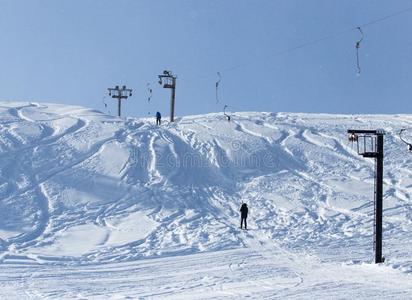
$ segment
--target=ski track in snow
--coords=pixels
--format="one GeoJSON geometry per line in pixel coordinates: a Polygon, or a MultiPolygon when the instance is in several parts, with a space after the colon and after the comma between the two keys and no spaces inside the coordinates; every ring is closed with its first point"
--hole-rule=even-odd
{"type": "Polygon", "coordinates": [[[63,298],[77,299],[102,298],[125,299],[217,299],[228,298],[277,299],[378,297],[407,298],[412,292],[412,259],[409,250],[412,239],[412,201],[409,193],[412,187],[412,160],[394,132],[412,121],[411,116],[356,116],[313,114],[234,113],[231,123],[217,114],[179,118],[175,122],[156,127],[152,119],[122,120],[80,107],[49,104],[7,102],[0,104],[0,269],[0,294],[12,299],[63,298]],[[384,251],[387,261],[381,266],[372,265],[373,201],[373,161],[361,158],[346,140],[346,129],[353,128],[383,128],[389,131],[385,138],[384,251]],[[239,230],[239,207],[242,200],[250,207],[249,231],[239,230]]]}

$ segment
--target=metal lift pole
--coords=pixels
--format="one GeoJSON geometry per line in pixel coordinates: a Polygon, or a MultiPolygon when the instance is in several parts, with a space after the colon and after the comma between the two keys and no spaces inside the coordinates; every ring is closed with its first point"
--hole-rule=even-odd
{"type": "Polygon", "coordinates": [[[118,100],[118,117],[121,117],[121,102],[123,99],[127,99],[128,97],[132,96],[132,89],[127,89],[124,85],[121,89],[119,86],[115,86],[115,88],[108,88],[109,96],[111,96],[113,98],[118,100]]]}
{"type": "Polygon", "coordinates": [[[175,104],[175,93],[176,83],[176,79],[174,76],[172,79],[172,86],[173,86],[171,90],[171,102],[170,113],[171,111],[170,118],[170,122],[174,122],[175,104]]]}
{"type": "Polygon", "coordinates": [[[348,130],[349,140],[358,144],[358,154],[363,156],[363,157],[375,159],[375,199],[375,238],[374,248],[375,254],[375,263],[381,263],[385,261],[385,259],[382,254],[382,241],[383,231],[382,227],[383,217],[383,171],[384,149],[384,132],[380,130],[348,130]],[[366,138],[370,138],[376,138],[376,147],[374,150],[372,141],[371,151],[367,151],[366,146],[366,138]],[[359,137],[363,138],[364,143],[363,148],[359,146],[359,137]]]}
{"type": "Polygon", "coordinates": [[[159,84],[164,86],[162,87],[165,88],[171,89],[170,108],[170,122],[174,122],[175,104],[175,96],[176,82],[177,76],[173,75],[171,71],[165,70],[164,69],[163,74],[159,75],[158,74],[159,80],[159,84]]]}
{"type": "Polygon", "coordinates": [[[383,149],[383,134],[377,134],[377,146],[376,169],[376,199],[375,221],[376,219],[375,230],[375,263],[381,263],[385,261],[382,255],[382,238],[383,206],[383,160],[384,156],[383,149]]]}

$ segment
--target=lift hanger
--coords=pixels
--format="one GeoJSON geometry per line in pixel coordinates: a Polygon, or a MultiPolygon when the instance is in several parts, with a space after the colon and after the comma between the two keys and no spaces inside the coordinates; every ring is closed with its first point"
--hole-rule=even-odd
{"type": "Polygon", "coordinates": [[[357,27],[357,28],[361,35],[361,39],[358,41],[357,41],[355,46],[356,50],[357,66],[358,72],[358,76],[361,72],[361,69],[359,59],[359,51],[360,45],[364,38],[364,35],[362,30],[361,27],[357,27]]]}

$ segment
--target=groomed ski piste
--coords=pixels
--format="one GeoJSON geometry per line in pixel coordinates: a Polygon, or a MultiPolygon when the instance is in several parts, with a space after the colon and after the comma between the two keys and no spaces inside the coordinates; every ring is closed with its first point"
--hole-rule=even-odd
{"type": "Polygon", "coordinates": [[[153,119],[119,119],[91,109],[66,105],[19,102],[0,102],[0,299],[359,299],[412,299],[412,156],[397,135],[401,127],[412,127],[412,115],[346,115],[238,112],[233,114],[231,123],[220,113],[177,118],[175,122],[156,126],[153,119]],[[374,208],[374,161],[358,155],[356,148],[347,138],[346,129],[379,129],[385,129],[383,253],[387,260],[382,264],[374,264],[373,244],[374,208]],[[249,205],[248,231],[239,229],[239,208],[242,201],[249,205]]]}

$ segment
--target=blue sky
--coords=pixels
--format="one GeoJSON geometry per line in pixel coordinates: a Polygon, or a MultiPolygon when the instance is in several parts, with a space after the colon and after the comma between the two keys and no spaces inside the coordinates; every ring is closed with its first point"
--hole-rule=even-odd
{"type": "Polygon", "coordinates": [[[342,113],[412,113],[412,11],[363,27],[364,37],[360,47],[361,74],[357,76],[355,44],[361,33],[349,29],[412,7],[412,1],[332,0],[272,0],[168,1],[42,0],[0,0],[0,100],[21,100],[78,104],[116,114],[115,101],[107,96],[106,88],[116,85],[126,85],[134,90],[134,96],[124,101],[124,116],[146,116],[159,110],[166,116],[169,112],[169,90],[162,89],[157,83],[157,75],[167,68],[177,75],[176,112],[178,116],[222,111],[224,104],[230,105],[233,110],[342,113]],[[282,54],[278,52],[330,35],[329,39],[282,54]],[[215,92],[217,72],[222,74],[219,92],[220,103],[216,103],[215,92]],[[153,90],[152,101],[148,103],[146,85],[149,81],[153,90]],[[109,105],[105,109],[103,100],[109,105]]]}

